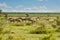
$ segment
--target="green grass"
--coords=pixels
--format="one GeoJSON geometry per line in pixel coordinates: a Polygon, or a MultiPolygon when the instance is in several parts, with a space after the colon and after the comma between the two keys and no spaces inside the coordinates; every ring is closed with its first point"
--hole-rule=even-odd
{"type": "Polygon", "coordinates": [[[16,17],[14,16],[19,17],[26,17],[25,13],[26,14],[29,14],[30,17],[35,17],[46,16],[52,16],[52,17],[56,16],[60,16],[60,13],[30,13],[26,12],[28,13],[20,12],[3,12],[4,15],[4,13],[8,14],[9,17],[16,17]]]}
{"type": "MultiPolygon", "coordinates": [[[[54,13],[50,14],[46,13],[48,14],[41,14],[43,13],[37,14],[38,13],[34,14],[29,14],[30,17],[35,17],[46,16],[52,16],[52,17],[56,16],[60,16],[60,14],[52,14],[54,13]]],[[[24,14],[8,14],[8,16],[12,16],[13,18],[13,16],[22,17],[26,17],[26,15],[24,14]]]]}
{"type": "MultiPolygon", "coordinates": [[[[25,22],[16,22],[12,23],[8,21],[4,20],[0,20],[0,28],[3,30],[0,30],[1,34],[0,35],[0,40],[60,40],[60,32],[54,31],[56,30],[58,26],[55,22],[54,20],[54,24],[56,24],[53,28],[51,25],[53,24],[49,24],[49,21],[44,20],[37,21],[36,23],[32,24],[25,22]],[[45,30],[46,32],[50,32],[52,33],[47,33],[43,34],[44,33],[38,34],[35,33],[33,34],[29,32],[37,32],[44,31],[45,30]],[[51,38],[48,37],[51,36],[51,38]],[[42,28],[41,29],[41,27],[42,27],[42,28]],[[55,28],[54,29],[54,27],[55,27],[55,28]],[[51,35],[52,34],[52,37],[51,35]]],[[[60,14],[32,14],[34,13],[30,14],[29,13],[30,17],[34,17],[43,16],[42,19],[44,18],[43,17],[47,18],[48,16],[49,15],[56,18],[56,16],[59,16],[60,14]]],[[[21,17],[25,17],[27,15],[23,14],[8,14],[9,17],[13,17],[11,16],[15,17],[20,16],[21,17]]],[[[3,18],[4,18],[4,17],[3,16],[3,18]]],[[[58,20],[59,20],[59,19],[58,18],[58,20]]],[[[58,23],[58,22],[57,21],[57,23],[58,23]]]]}

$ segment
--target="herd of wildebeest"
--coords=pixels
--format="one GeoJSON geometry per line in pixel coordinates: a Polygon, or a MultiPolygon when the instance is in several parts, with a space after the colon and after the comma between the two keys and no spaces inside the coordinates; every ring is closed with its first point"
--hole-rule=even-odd
{"type": "Polygon", "coordinates": [[[27,21],[35,22],[41,20],[51,21],[55,21],[60,18],[58,17],[53,18],[55,17],[45,17],[47,18],[41,17],[22,17],[14,18],[10,17],[9,19],[8,17],[8,21],[13,22],[18,21],[16,22],[27,21]]]}
{"type": "Polygon", "coordinates": [[[18,22],[27,21],[33,23],[37,21],[45,20],[48,21],[55,21],[57,19],[55,18],[50,18],[52,17],[47,18],[37,17],[24,17],[12,18],[11,17],[7,19],[9,20],[7,21],[14,22],[18,22]]]}
{"type": "MultiPolygon", "coordinates": [[[[48,21],[57,21],[55,20],[60,19],[59,17],[8,17],[7,20],[11,22],[20,22],[25,21],[29,21],[33,23],[37,21],[45,20],[48,21]]],[[[2,21],[4,18],[1,18],[2,21]]]]}
{"type": "MultiPolygon", "coordinates": [[[[37,22],[37,21],[40,22],[44,20],[49,22],[53,24],[55,21],[56,23],[56,25],[60,25],[60,17],[59,16],[55,16],[53,17],[49,16],[43,17],[45,16],[41,17],[32,17],[26,16],[28,17],[5,17],[6,20],[9,22],[14,22],[12,23],[17,22],[23,22],[23,21],[27,22],[31,22],[33,24],[37,22]]],[[[1,18],[0,19],[3,20],[4,18],[1,18]]],[[[55,25],[55,24],[54,23],[54,25],[55,25]]]]}
{"type": "MultiPolygon", "coordinates": [[[[24,21],[25,22],[31,22],[31,24],[37,23],[37,20],[39,22],[43,21],[45,22],[49,22],[51,24],[49,25],[55,26],[57,26],[55,25],[60,26],[60,22],[60,17],[56,16],[58,17],[9,17],[8,16],[7,21],[12,23],[17,22],[18,23],[19,21],[19,23],[24,21]],[[46,21],[44,21],[44,20],[45,20],[46,21]]],[[[60,29],[60,27],[59,27],[59,31],[60,29]]],[[[2,20],[2,19],[1,18],[1,20],[2,20]]]]}

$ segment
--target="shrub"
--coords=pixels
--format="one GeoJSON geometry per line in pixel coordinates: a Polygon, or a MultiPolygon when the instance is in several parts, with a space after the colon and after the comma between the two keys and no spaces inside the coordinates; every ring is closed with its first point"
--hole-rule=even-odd
{"type": "Polygon", "coordinates": [[[57,25],[52,25],[53,28],[57,28],[57,25]]]}
{"type": "Polygon", "coordinates": [[[13,38],[13,36],[9,35],[7,40],[12,40],[13,38]]]}
{"type": "Polygon", "coordinates": [[[10,25],[17,26],[24,26],[24,23],[14,23],[10,25]]]}
{"type": "Polygon", "coordinates": [[[56,32],[60,32],[60,28],[59,26],[56,30],[56,32]]]}
{"type": "Polygon", "coordinates": [[[41,40],[57,40],[53,37],[45,37],[41,40]]]}
{"type": "Polygon", "coordinates": [[[25,24],[30,26],[32,23],[27,22],[27,23],[25,24]]]}
{"type": "Polygon", "coordinates": [[[47,24],[43,24],[45,23],[41,24],[40,23],[40,27],[37,27],[35,30],[31,31],[30,32],[30,33],[35,34],[49,34],[54,32],[55,31],[51,25],[47,24]]]}
{"type": "Polygon", "coordinates": [[[58,25],[60,25],[60,19],[56,20],[57,24],[58,25]]]}
{"type": "Polygon", "coordinates": [[[30,33],[35,34],[46,34],[47,33],[46,30],[41,27],[38,27],[38,28],[30,32],[30,33]]]}
{"type": "Polygon", "coordinates": [[[2,33],[3,27],[3,22],[0,22],[0,35],[2,33]]]}
{"type": "Polygon", "coordinates": [[[1,26],[0,29],[0,35],[2,32],[3,28],[1,26]]]}
{"type": "Polygon", "coordinates": [[[0,37],[0,40],[2,40],[2,37],[0,37]]]}

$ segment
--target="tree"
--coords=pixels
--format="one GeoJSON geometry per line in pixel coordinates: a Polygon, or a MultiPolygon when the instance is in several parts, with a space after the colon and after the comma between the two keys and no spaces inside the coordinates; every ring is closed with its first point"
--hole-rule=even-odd
{"type": "Polygon", "coordinates": [[[0,10],[0,17],[2,16],[1,13],[2,15],[2,10],[0,10]]]}
{"type": "Polygon", "coordinates": [[[26,17],[29,17],[28,13],[27,15],[26,13],[26,17]]]}
{"type": "Polygon", "coordinates": [[[5,12],[4,16],[5,14],[4,18],[5,17],[6,20],[8,16],[5,12]]]}
{"type": "Polygon", "coordinates": [[[3,10],[0,10],[0,15],[2,11],[3,10]]]}

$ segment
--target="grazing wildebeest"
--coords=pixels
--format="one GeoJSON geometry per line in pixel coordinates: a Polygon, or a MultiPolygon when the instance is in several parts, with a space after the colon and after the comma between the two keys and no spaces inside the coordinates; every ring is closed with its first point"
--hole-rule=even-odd
{"type": "Polygon", "coordinates": [[[37,21],[40,20],[40,17],[37,17],[36,19],[37,21]]]}
{"type": "Polygon", "coordinates": [[[44,20],[50,21],[54,21],[54,19],[52,18],[47,18],[44,20]]]}
{"type": "Polygon", "coordinates": [[[27,19],[27,20],[33,23],[36,21],[30,18],[27,19]]]}
{"type": "Polygon", "coordinates": [[[15,22],[15,19],[11,18],[7,19],[11,22],[15,22]]]}
{"type": "Polygon", "coordinates": [[[31,18],[22,18],[22,21],[26,21],[30,19],[31,18]]]}
{"type": "Polygon", "coordinates": [[[18,19],[22,19],[20,16],[18,19]]]}
{"type": "Polygon", "coordinates": [[[15,21],[20,22],[22,21],[22,18],[16,18],[15,21]]]}
{"type": "Polygon", "coordinates": [[[24,18],[22,18],[22,21],[26,21],[26,19],[24,18]]]}
{"type": "Polygon", "coordinates": [[[49,21],[49,18],[44,19],[48,21],[49,21]]]}
{"type": "Polygon", "coordinates": [[[22,20],[26,22],[26,21],[30,22],[29,21],[33,23],[36,21],[34,20],[33,20],[30,18],[23,18],[22,20]]]}
{"type": "Polygon", "coordinates": [[[28,20],[31,21],[33,23],[37,22],[34,20],[28,20]]]}

